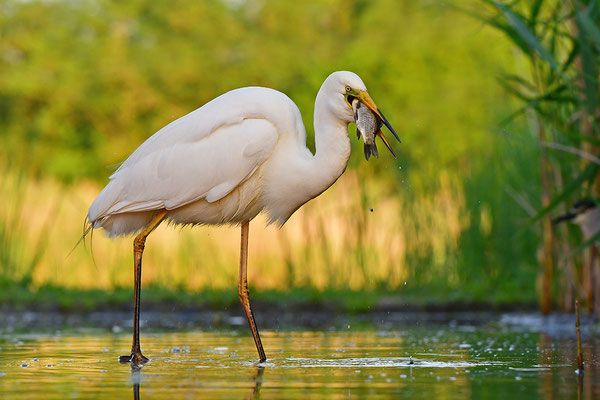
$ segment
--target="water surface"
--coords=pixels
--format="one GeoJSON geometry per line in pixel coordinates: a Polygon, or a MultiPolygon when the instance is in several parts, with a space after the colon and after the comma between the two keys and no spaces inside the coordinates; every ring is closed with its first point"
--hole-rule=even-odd
{"type": "Polygon", "coordinates": [[[139,369],[117,362],[118,355],[129,353],[131,341],[128,332],[116,333],[94,330],[65,333],[25,334],[5,333],[0,338],[0,393],[3,398],[36,399],[92,398],[97,399],[127,398],[137,396],[142,399],[189,398],[260,398],[264,399],[301,398],[433,398],[456,399],[484,398],[488,399],[577,398],[590,399],[600,397],[598,341],[592,334],[583,341],[587,370],[581,387],[575,374],[576,346],[572,336],[566,335],[550,336],[544,333],[498,326],[485,327],[432,325],[381,330],[289,331],[262,331],[263,343],[269,360],[259,366],[252,338],[246,330],[170,332],[142,332],[142,348],[151,361],[139,369]]]}

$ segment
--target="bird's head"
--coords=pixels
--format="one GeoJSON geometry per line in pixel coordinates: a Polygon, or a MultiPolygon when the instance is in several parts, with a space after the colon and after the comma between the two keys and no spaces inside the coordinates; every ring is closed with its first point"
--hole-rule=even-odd
{"type": "MultiPolygon", "coordinates": [[[[359,76],[352,72],[346,71],[339,71],[331,74],[326,80],[324,84],[332,94],[332,101],[330,105],[335,115],[347,123],[355,122],[356,117],[352,104],[356,99],[369,109],[390,131],[400,143],[400,140],[398,136],[369,94],[365,85],[359,76]]],[[[379,137],[394,156],[396,156],[392,148],[381,130],[379,129],[374,134],[379,137]]]]}
{"type": "Polygon", "coordinates": [[[553,223],[556,224],[565,221],[570,221],[575,223],[579,223],[586,219],[586,216],[594,212],[598,209],[598,200],[588,198],[577,201],[569,211],[565,214],[560,216],[553,219],[553,223]]]}

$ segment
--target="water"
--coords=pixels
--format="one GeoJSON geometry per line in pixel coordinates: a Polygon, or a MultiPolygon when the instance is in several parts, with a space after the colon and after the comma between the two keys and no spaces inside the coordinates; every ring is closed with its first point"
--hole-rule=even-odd
{"type": "Polygon", "coordinates": [[[490,399],[575,398],[590,399],[600,397],[598,339],[591,333],[584,341],[586,372],[581,388],[575,373],[576,345],[572,335],[550,336],[544,333],[493,325],[481,328],[470,326],[414,326],[396,330],[290,331],[262,331],[263,343],[269,360],[259,366],[252,338],[246,330],[170,332],[142,332],[142,348],[151,361],[139,369],[117,362],[118,356],[129,352],[130,334],[93,330],[74,333],[30,334],[3,334],[0,338],[0,395],[3,399],[130,398],[152,399],[179,398],[236,398],[289,399],[321,398],[336,399],[359,398],[436,398],[459,399],[483,398],[490,399]]]}

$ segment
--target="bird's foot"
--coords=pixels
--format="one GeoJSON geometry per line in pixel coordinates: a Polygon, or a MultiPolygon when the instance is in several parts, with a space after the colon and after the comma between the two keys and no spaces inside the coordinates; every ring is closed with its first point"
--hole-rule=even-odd
{"type": "Polygon", "coordinates": [[[132,352],[132,354],[128,355],[124,355],[119,357],[119,362],[124,363],[131,363],[135,365],[138,365],[143,364],[149,361],[149,359],[142,354],[140,350],[136,352],[132,352]]]}

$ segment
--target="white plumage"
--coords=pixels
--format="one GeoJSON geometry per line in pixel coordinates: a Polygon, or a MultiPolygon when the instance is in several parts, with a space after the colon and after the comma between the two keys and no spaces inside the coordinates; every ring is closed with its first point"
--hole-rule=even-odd
{"type": "Polygon", "coordinates": [[[316,155],[312,154],[306,146],[306,134],[299,109],[285,94],[268,88],[251,87],[234,90],[224,94],[164,127],[139,146],[111,177],[109,183],[94,201],[89,210],[88,219],[94,228],[103,227],[110,236],[136,232],[148,224],[157,210],[165,209],[169,211],[167,218],[175,223],[190,224],[207,224],[242,223],[250,220],[263,210],[267,212],[269,221],[283,224],[296,209],[328,188],[344,172],[350,152],[347,124],[354,121],[352,110],[346,100],[346,87],[366,93],[366,86],[356,74],[349,72],[335,72],[328,77],[317,95],[314,122],[316,141],[316,155]]]}

